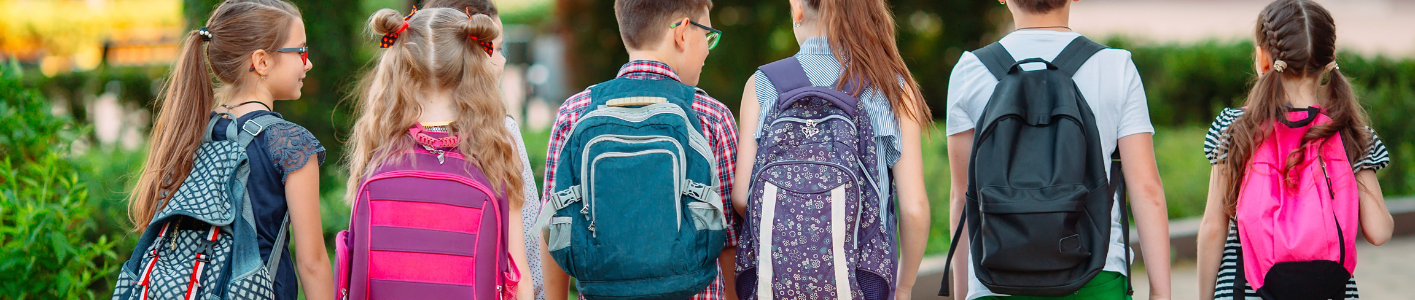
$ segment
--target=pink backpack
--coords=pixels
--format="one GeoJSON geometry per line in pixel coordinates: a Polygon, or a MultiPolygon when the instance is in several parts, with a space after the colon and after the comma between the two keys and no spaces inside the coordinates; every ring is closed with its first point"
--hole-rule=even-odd
{"type": "Polygon", "coordinates": [[[1273,123],[1274,131],[1255,149],[1249,162],[1237,202],[1237,223],[1242,249],[1238,270],[1235,299],[1242,299],[1244,280],[1265,299],[1344,299],[1346,282],[1354,275],[1356,261],[1355,239],[1358,225],[1359,191],[1340,133],[1314,143],[1305,150],[1305,159],[1284,175],[1290,152],[1298,148],[1301,138],[1314,125],[1332,122],[1327,116],[1320,114],[1320,108],[1314,106],[1306,109],[1295,109],[1287,113],[1287,118],[1273,123]]]}
{"type": "Polygon", "coordinates": [[[359,186],[357,201],[352,209],[349,229],[338,233],[335,243],[338,268],[336,295],[341,299],[514,299],[514,294],[520,275],[508,252],[507,232],[508,205],[506,199],[497,195],[480,169],[466,160],[454,149],[455,137],[431,138],[439,133],[423,132],[421,126],[409,130],[420,145],[407,155],[380,167],[359,186]]]}

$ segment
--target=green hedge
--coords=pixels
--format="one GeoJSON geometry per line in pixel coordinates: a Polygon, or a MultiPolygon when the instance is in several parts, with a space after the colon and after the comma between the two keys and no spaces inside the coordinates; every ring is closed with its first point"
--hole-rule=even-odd
{"type": "MultiPolygon", "coordinates": [[[[1194,44],[1136,45],[1125,39],[1112,39],[1107,42],[1111,46],[1127,48],[1134,54],[1133,59],[1144,80],[1152,119],[1163,137],[1165,128],[1207,128],[1222,107],[1240,107],[1254,78],[1252,42],[1206,42],[1194,44]]],[[[1415,60],[1408,58],[1396,59],[1380,56],[1371,57],[1345,52],[1339,54],[1338,62],[1342,73],[1348,77],[1371,119],[1371,125],[1388,147],[1393,162],[1389,168],[1378,172],[1382,189],[1386,195],[1415,195],[1415,169],[1408,163],[1415,159],[1415,118],[1410,118],[1407,113],[1415,112],[1415,60]]],[[[1175,151],[1189,154],[1170,158],[1193,160],[1194,155],[1202,158],[1202,134],[1198,134],[1191,142],[1162,145],[1157,143],[1156,147],[1186,147],[1181,151],[1161,148],[1158,152],[1175,151]]],[[[1203,184],[1186,184],[1187,190],[1171,190],[1187,200],[1191,191],[1206,190],[1208,178],[1203,178],[1203,184]]],[[[1166,184],[1172,181],[1189,182],[1191,178],[1181,178],[1165,173],[1166,184]]],[[[1199,174],[1185,171],[1186,177],[1199,174]]]]}

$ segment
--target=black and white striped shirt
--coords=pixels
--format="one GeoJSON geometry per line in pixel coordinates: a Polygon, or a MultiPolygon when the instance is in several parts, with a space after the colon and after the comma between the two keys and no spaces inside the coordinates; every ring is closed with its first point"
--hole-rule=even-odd
{"type": "MultiPolygon", "coordinates": [[[[1233,300],[1235,288],[1234,283],[1237,273],[1237,262],[1242,250],[1237,231],[1236,219],[1230,219],[1228,236],[1225,244],[1220,268],[1218,272],[1214,300],[1233,300]]],[[[1204,153],[1212,165],[1227,157],[1227,148],[1229,135],[1226,131],[1230,124],[1243,115],[1244,111],[1240,109],[1226,108],[1213,122],[1206,135],[1204,143],[1204,153]]],[[[1372,129],[1367,127],[1371,131],[1372,143],[1366,150],[1366,154],[1358,161],[1353,162],[1353,167],[1356,171],[1365,170],[1379,170],[1389,165],[1389,154],[1385,146],[1372,129]]],[[[1355,278],[1351,278],[1346,285],[1346,300],[1360,299],[1355,278]]],[[[1251,286],[1245,286],[1246,295],[1244,300],[1262,300],[1251,286]]]]}

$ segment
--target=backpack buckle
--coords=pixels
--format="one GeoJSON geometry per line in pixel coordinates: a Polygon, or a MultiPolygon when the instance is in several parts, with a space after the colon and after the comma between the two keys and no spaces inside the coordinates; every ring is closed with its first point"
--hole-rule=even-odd
{"type": "Polygon", "coordinates": [[[265,126],[254,122],[248,121],[242,125],[242,130],[244,131],[252,136],[256,136],[262,131],[265,126]],[[251,130],[250,128],[251,125],[255,125],[257,129],[251,130]]]}

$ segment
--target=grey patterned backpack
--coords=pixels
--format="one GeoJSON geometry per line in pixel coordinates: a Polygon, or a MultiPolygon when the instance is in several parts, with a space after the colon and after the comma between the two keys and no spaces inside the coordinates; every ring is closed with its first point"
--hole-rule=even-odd
{"type": "Polygon", "coordinates": [[[767,113],[752,173],[749,198],[737,259],[737,294],[743,299],[858,299],[873,300],[892,299],[897,269],[897,245],[888,208],[892,205],[885,182],[876,181],[885,167],[874,140],[872,125],[863,105],[857,98],[834,88],[813,86],[799,61],[793,57],[760,67],[778,91],[777,104],[762,110],[767,113]]]}
{"type": "Polygon", "coordinates": [[[246,147],[263,129],[287,121],[272,115],[261,116],[248,121],[238,130],[234,121],[227,126],[225,141],[215,141],[211,135],[218,119],[229,114],[214,115],[209,122],[203,142],[195,153],[194,168],[169,201],[152,217],[131,257],[122,267],[112,296],[114,300],[177,299],[274,299],[273,282],[285,244],[288,221],[288,213],[283,222],[268,263],[261,260],[250,200],[245,187],[250,172],[246,147]]]}

